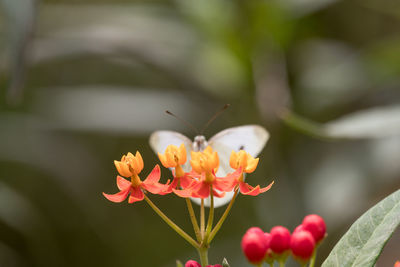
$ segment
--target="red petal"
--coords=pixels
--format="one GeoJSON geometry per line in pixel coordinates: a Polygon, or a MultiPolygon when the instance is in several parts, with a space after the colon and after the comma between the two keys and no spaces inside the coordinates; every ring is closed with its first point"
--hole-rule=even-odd
{"type": "Polygon", "coordinates": [[[220,198],[224,197],[225,196],[225,192],[218,192],[217,190],[213,189],[213,196],[220,198]]]}
{"type": "Polygon", "coordinates": [[[157,194],[164,195],[171,193],[174,188],[176,188],[177,184],[178,181],[175,179],[171,182],[173,183],[169,183],[170,181],[169,179],[166,183],[166,184],[163,185],[163,189],[157,194]]]}
{"type": "Polygon", "coordinates": [[[235,171],[235,172],[229,174],[224,178],[227,179],[236,180],[241,176],[242,172],[242,168],[240,168],[235,171]]]}
{"type": "Polygon", "coordinates": [[[239,183],[240,192],[245,195],[249,195],[256,196],[259,194],[260,194],[260,188],[258,184],[256,187],[253,187],[246,183],[242,182],[239,183]]]}
{"type": "Polygon", "coordinates": [[[192,178],[191,178],[187,175],[186,175],[181,178],[180,179],[180,185],[182,188],[186,188],[190,186],[193,180],[192,178]]]}
{"type": "Polygon", "coordinates": [[[120,176],[117,176],[117,185],[119,189],[120,190],[124,190],[130,187],[131,186],[131,182],[128,180],[120,176]]]}
{"type": "Polygon", "coordinates": [[[216,178],[213,184],[213,187],[218,190],[225,192],[227,192],[232,191],[236,184],[235,180],[228,179],[222,178],[216,178]]]}
{"type": "Polygon", "coordinates": [[[161,192],[165,191],[168,187],[168,185],[166,185],[158,183],[150,184],[146,184],[142,183],[141,186],[143,188],[153,194],[159,194],[161,192]]]}
{"type": "Polygon", "coordinates": [[[193,193],[193,197],[200,198],[204,198],[202,199],[209,197],[210,193],[210,186],[209,184],[204,182],[200,182],[192,188],[193,193]]]}
{"type": "Polygon", "coordinates": [[[128,202],[131,203],[132,203],[143,200],[144,198],[144,194],[140,187],[132,187],[130,190],[130,194],[131,192],[128,202]]]}
{"type": "Polygon", "coordinates": [[[266,187],[260,189],[260,193],[263,193],[267,191],[271,188],[274,183],[274,181],[272,182],[266,187]]]}
{"type": "Polygon", "coordinates": [[[160,180],[160,174],[161,174],[159,165],[157,164],[153,169],[151,172],[143,182],[143,183],[147,184],[151,184],[156,183],[160,180]]]}
{"type": "Polygon", "coordinates": [[[115,194],[109,194],[103,193],[104,197],[105,197],[109,200],[116,203],[119,203],[123,201],[127,198],[130,189],[128,188],[125,190],[123,190],[115,194]]]}
{"type": "Polygon", "coordinates": [[[192,197],[192,190],[190,189],[186,189],[180,190],[172,189],[173,192],[180,197],[186,198],[191,197],[192,197]]]}

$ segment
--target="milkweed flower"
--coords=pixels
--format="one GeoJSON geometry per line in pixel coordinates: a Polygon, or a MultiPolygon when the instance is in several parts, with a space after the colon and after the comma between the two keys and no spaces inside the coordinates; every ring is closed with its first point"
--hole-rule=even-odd
{"type": "Polygon", "coordinates": [[[127,155],[123,155],[120,161],[114,161],[114,163],[120,176],[117,176],[117,185],[120,191],[115,194],[110,194],[102,193],[110,201],[118,203],[124,201],[130,194],[128,201],[129,203],[133,203],[144,199],[144,194],[143,190],[148,191],[154,194],[158,194],[165,189],[165,185],[159,183],[161,173],[159,165],[156,165],[154,168],[143,182],[138,175],[142,170],[144,166],[143,160],[138,150],[134,156],[130,151],[127,155]],[[122,177],[123,176],[130,177],[130,181],[122,177]]]}
{"type": "Polygon", "coordinates": [[[164,194],[171,193],[173,188],[174,189],[179,187],[183,188],[187,188],[192,182],[192,178],[188,174],[183,171],[182,165],[186,164],[187,158],[186,149],[183,143],[178,147],[174,145],[169,145],[166,149],[164,154],[158,153],[158,156],[163,166],[167,168],[174,168],[173,174],[174,178],[170,185],[166,187],[164,194]]]}
{"type": "Polygon", "coordinates": [[[193,171],[190,175],[194,178],[193,182],[188,188],[181,190],[173,190],[178,196],[185,197],[205,198],[209,197],[212,191],[213,196],[219,197],[219,198],[224,196],[226,192],[232,191],[235,185],[235,181],[240,174],[239,170],[224,177],[216,177],[215,173],[217,172],[219,165],[219,160],[218,153],[209,146],[204,151],[198,152],[191,152],[191,159],[190,161],[193,171]]]}
{"type": "Polygon", "coordinates": [[[267,187],[262,188],[258,185],[254,187],[244,182],[244,178],[243,173],[253,173],[256,168],[259,162],[259,158],[253,158],[250,154],[243,150],[241,150],[238,152],[232,151],[229,161],[231,168],[242,171],[241,175],[238,178],[235,183],[236,186],[238,184],[241,193],[245,195],[249,195],[256,196],[269,190],[272,186],[274,182],[270,183],[267,187]]]}

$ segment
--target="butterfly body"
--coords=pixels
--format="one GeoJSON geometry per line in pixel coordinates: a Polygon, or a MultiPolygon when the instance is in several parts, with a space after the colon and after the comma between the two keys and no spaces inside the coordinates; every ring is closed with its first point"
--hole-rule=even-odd
{"type": "MultiPolygon", "coordinates": [[[[202,135],[196,135],[193,141],[192,141],[187,137],[177,132],[171,131],[155,131],[150,137],[150,144],[155,153],[164,153],[168,145],[172,145],[179,146],[183,143],[185,146],[188,154],[186,163],[183,167],[185,171],[190,171],[190,151],[203,151],[209,144],[216,152],[217,150],[220,160],[220,166],[216,174],[219,177],[223,177],[234,171],[229,165],[229,160],[231,152],[234,151],[244,150],[249,153],[254,157],[258,155],[264,147],[269,137],[269,134],[266,129],[258,125],[244,125],[223,130],[212,137],[208,140],[202,135]]],[[[224,205],[229,202],[233,195],[233,192],[228,192],[224,198],[214,198],[214,206],[216,207],[224,205]]],[[[209,205],[210,200],[205,198],[205,204],[209,205]]],[[[200,199],[193,199],[193,202],[200,203],[200,199]]]]}
{"type": "Polygon", "coordinates": [[[195,136],[192,147],[192,150],[196,152],[201,151],[203,151],[208,145],[208,143],[205,137],[206,136],[200,135],[196,135],[198,136],[195,136]]]}

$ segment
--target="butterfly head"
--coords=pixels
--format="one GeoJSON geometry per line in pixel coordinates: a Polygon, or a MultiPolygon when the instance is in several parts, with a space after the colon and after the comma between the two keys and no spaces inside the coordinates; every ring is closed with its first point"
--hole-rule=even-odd
{"type": "Polygon", "coordinates": [[[195,136],[193,144],[193,151],[197,152],[199,151],[203,151],[208,145],[208,143],[205,137],[206,136],[200,135],[196,136],[195,136]]]}

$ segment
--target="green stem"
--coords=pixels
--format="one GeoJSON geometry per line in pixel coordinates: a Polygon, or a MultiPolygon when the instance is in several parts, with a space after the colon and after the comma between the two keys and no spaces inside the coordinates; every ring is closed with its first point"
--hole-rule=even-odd
{"type": "Polygon", "coordinates": [[[285,267],[285,260],[279,260],[279,266],[281,267],[285,267]]]}
{"type": "Polygon", "coordinates": [[[193,208],[192,204],[189,198],[185,198],[188,210],[190,217],[194,230],[197,240],[200,244],[201,240],[201,238],[199,226],[197,222],[197,219],[195,214],[193,208]]]}
{"type": "Polygon", "coordinates": [[[214,228],[211,232],[208,239],[208,243],[212,243],[211,242],[221,227],[228,215],[235,201],[236,197],[238,193],[238,188],[236,188],[233,196],[228,206],[218,222],[217,223],[214,228]]]}
{"type": "Polygon", "coordinates": [[[201,248],[200,247],[198,243],[183,230],[178,226],[161,211],[147,196],[148,195],[144,195],[144,198],[146,201],[159,216],[174,230],[189,243],[194,247],[197,249],[201,248]]]}
{"type": "Polygon", "coordinates": [[[314,252],[311,258],[310,262],[309,267],[314,267],[316,259],[317,251],[317,247],[316,247],[314,252]]]}
{"type": "Polygon", "coordinates": [[[208,239],[209,236],[211,231],[214,217],[214,197],[212,192],[212,186],[210,186],[211,196],[211,200],[209,213],[207,225],[206,232],[203,242],[207,245],[209,244],[208,239]]]}
{"type": "Polygon", "coordinates": [[[204,203],[204,199],[201,199],[200,216],[200,224],[201,238],[204,238],[205,230],[205,216],[204,203]]]}
{"type": "Polygon", "coordinates": [[[206,247],[201,247],[196,250],[198,251],[200,258],[201,266],[207,266],[208,264],[208,248],[206,247]]]}

